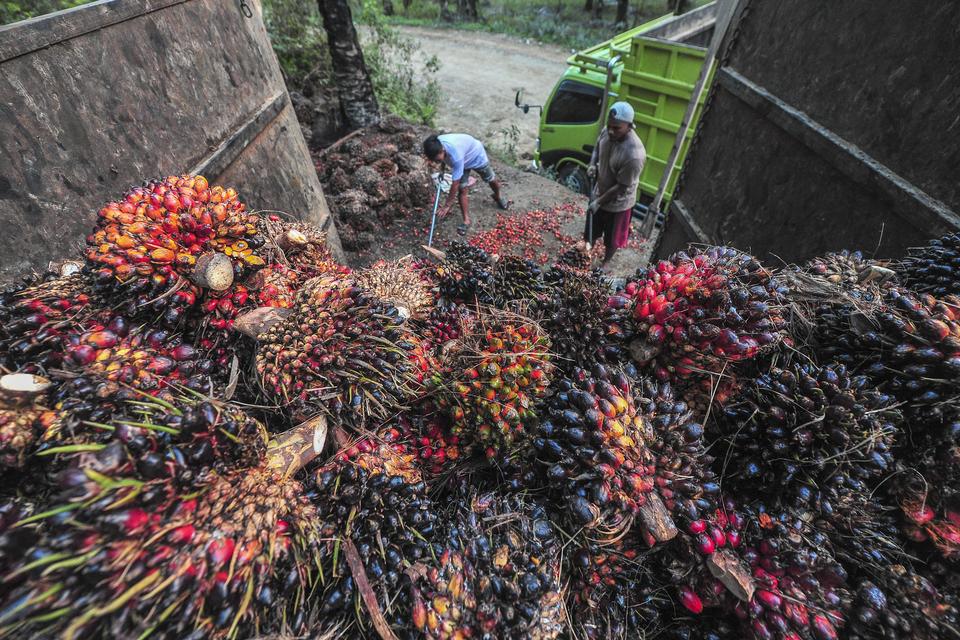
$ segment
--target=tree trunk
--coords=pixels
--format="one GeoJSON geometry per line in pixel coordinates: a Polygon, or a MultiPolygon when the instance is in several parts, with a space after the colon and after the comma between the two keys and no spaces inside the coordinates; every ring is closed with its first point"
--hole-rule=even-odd
{"type": "Polygon", "coordinates": [[[617,0],[617,12],[615,22],[617,24],[625,24],[627,20],[629,5],[629,0],[617,0]]]}
{"type": "Polygon", "coordinates": [[[350,129],[356,129],[374,124],[380,120],[379,109],[369,72],[366,66],[347,0],[318,0],[319,9],[322,16],[332,63],[334,79],[338,90],[341,108],[346,122],[350,129]]]}
{"type": "Polygon", "coordinates": [[[476,21],[478,18],[478,14],[476,0],[458,0],[458,12],[461,18],[471,21],[476,21]]]}
{"type": "Polygon", "coordinates": [[[448,7],[448,0],[439,0],[440,11],[440,15],[441,19],[448,22],[452,21],[452,15],[448,7]]]}
{"type": "Polygon", "coordinates": [[[602,13],[604,0],[593,0],[593,16],[595,19],[599,19],[602,17],[602,13]]]}
{"type": "Polygon", "coordinates": [[[394,6],[392,0],[384,0],[382,1],[384,15],[389,16],[394,15],[394,6]]]}
{"type": "Polygon", "coordinates": [[[686,0],[676,0],[676,4],[674,10],[674,14],[679,15],[685,13],[687,4],[686,0]]]}
{"type": "Polygon", "coordinates": [[[412,0],[403,0],[403,7],[405,12],[408,11],[412,0]]]}
{"type": "Polygon", "coordinates": [[[584,9],[585,12],[591,12],[593,9],[594,0],[585,0],[584,9]]]}

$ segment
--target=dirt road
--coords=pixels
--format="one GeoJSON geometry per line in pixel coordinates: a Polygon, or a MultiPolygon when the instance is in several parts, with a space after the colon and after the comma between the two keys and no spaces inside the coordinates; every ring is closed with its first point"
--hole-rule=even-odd
{"type": "Polygon", "coordinates": [[[436,56],[442,62],[437,76],[445,92],[437,120],[438,128],[448,131],[465,131],[484,141],[487,146],[503,148],[509,141],[506,132],[515,124],[520,131],[516,146],[516,154],[533,153],[540,111],[532,110],[527,115],[513,105],[516,90],[524,89],[526,102],[542,105],[563,71],[570,51],[554,45],[546,45],[498,34],[441,29],[400,27],[401,32],[419,44],[425,57],[436,56]]]}

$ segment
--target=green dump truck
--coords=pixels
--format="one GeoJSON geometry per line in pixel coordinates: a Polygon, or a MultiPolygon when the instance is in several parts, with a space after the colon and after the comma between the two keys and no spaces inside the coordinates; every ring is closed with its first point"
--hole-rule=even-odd
{"type": "MultiPolygon", "coordinates": [[[[542,107],[535,161],[541,168],[554,168],[567,186],[581,193],[588,193],[586,168],[601,127],[605,124],[601,116],[615,100],[627,100],[634,107],[636,131],[646,147],[647,162],[640,180],[640,201],[649,201],[657,191],[670,153],[706,56],[706,49],[715,21],[715,2],[680,16],[667,15],[620,34],[607,41],[572,55],[568,60],[568,66],[542,107]]],[[[663,200],[669,201],[679,171],[674,171],[663,200]]],[[[687,141],[677,158],[676,169],[681,166],[686,153],[687,141]]],[[[516,105],[528,112],[531,105],[521,104],[521,94],[517,92],[516,105]]],[[[698,106],[693,125],[701,113],[698,106]]],[[[692,125],[687,136],[692,137],[692,125]]]]}

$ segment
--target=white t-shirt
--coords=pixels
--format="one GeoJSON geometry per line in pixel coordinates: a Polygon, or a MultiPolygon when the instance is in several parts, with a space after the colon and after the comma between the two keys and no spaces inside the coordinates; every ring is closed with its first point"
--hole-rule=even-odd
{"type": "Polygon", "coordinates": [[[451,167],[452,180],[456,181],[462,178],[465,169],[477,169],[489,164],[489,160],[481,142],[467,134],[445,134],[437,136],[445,151],[445,163],[451,167]]]}

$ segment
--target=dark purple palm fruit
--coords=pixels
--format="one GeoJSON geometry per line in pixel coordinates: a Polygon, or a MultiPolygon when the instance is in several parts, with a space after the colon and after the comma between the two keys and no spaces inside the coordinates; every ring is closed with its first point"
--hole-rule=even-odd
{"type": "Polygon", "coordinates": [[[786,287],[753,257],[727,247],[711,247],[691,254],[681,252],[647,270],[645,277],[628,283],[623,293],[632,300],[634,339],[630,346],[631,355],[640,368],[662,381],[671,381],[678,392],[698,409],[707,409],[711,403],[721,405],[736,386],[738,368],[772,350],[788,338],[786,332],[787,322],[783,314],[786,287]]]}
{"type": "Polygon", "coordinates": [[[430,312],[427,318],[422,321],[413,320],[418,333],[423,336],[426,345],[436,352],[445,344],[452,340],[456,340],[468,333],[475,319],[475,315],[471,308],[464,304],[448,302],[441,300],[430,312]]]}
{"type": "Polygon", "coordinates": [[[435,268],[434,277],[438,283],[440,297],[451,302],[477,303],[488,304],[492,302],[490,287],[493,279],[492,270],[493,266],[489,255],[484,251],[461,241],[454,241],[446,251],[445,256],[435,268]]]}
{"type": "MultiPolygon", "coordinates": [[[[321,411],[348,427],[372,426],[388,418],[419,394],[422,389],[409,354],[416,346],[396,308],[376,299],[357,285],[354,278],[340,274],[326,274],[309,280],[298,293],[295,307],[291,310],[265,309],[277,321],[250,327],[246,330],[258,340],[256,368],[263,391],[272,402],[288,408],[296,416],[309,416],[321,411]]],[[[246,315],[236,321],[246,326],[246,315]]]]}
{"type": "Polygon", "coordinates": [[[692,419],[692,415],[685,402],[675,397],[669,383],[659,383],[650,379],[644,379],[641,384],[641,393],[638,399],[638,406],[644,417],[645,440],[655,457],[655,487],[673,517],[681,527],[717,509],[720,488],[711,466],[715,459],[706,452],[703,427],[692,419]]]}
{"type": "Polygon", "coordinates": [[[734,401],[721,408],[713,424],[718,457],[725,459],[727,485],[754,492],[767,491],[773,496],[807,487],[820,493],[821,507],[829,511],[841,508],[841,503],[853,494],[868,493],[894,466],[892,451],[901,417],[892,398],[876,389],[865,376],[851,376],[843,365],[819,367],[813,364],[795,363],[763,374],[734,401]]]}
{"type": "Polygon", "coordinates": [[[558,255],[554,266],[562,266],[569,267],[576,270],[585,271],[589,270],[591,265],[591,259],[589,253],[581,246],[576,245],[565,250],[558,255]]]}
{"type": "Polygon", "coordinates": [[[100,500],[58,503],[14,526],[32,533],[32,540],[3,576],[5,588],[0,598],[0,628],[4,634],[34,634],[40,637],[140,637],[150,633],[163,637],[219,639],[291,630],[298,634],[306,631],[307,595],[319,579],[316,566],[319,543],[316,511],[291,475],[309,461],[314,428],[311,424],[308,433],[297,430],[278,439],[264,460],[255,467],[236,467],[223,474],[211,474],[204,483],[163,503],[144,502],[146,495],[133,492],[127,500],[107,510],[100,500]]]}
{"type": "Polygon", "coordinates": [[[417,571],[411,588],[413,629],[428,638],[461,638],[478,637],[553,640],[565,631],[560,570],[561,543],[543,505],[522,494],[500,495],[460,489],[450,514],[437,562],[426,562],[422,571],[417,571]]]}
{"type": "Polygon", "coordinates": [[[927,294],[914,295],[898,287],[885,291],[881,302],[857,313],[842,310],[818,323],[813,347],[822,360],[832,359],[847,365],[851,370],[866,374],[884,392],[904,403],[904,415],[912,425],[941,423],[957,404],[960,388],[960,298],[952,297],[937,299],[927,294]]]}
{"type": "Polygon", "coordinates": [[[951,295],[960,297],[960,233],[955,232],[930,241],[927,246],[910,249],[909,256],[896,268],[905,287],[920,293],[927,293],[940,297],[951,295]]]}
{"type": "Polygon", "coordinates": [[[656,457],[646,440],[648,431],[637,400],[640,391],[623,371],[596,365],[592,371],[578,370],[555,386],[556,393],[548,400],[533,444],[537,459],[549,487],[564,504],[564,524],[574,529],[586,528],[596,540],[614,542],[633,530],[649,544],[666,541],[676,535],[676,528],[662,499],[656,491],[656,457]]]}
{"type": "Polygon", "coordinates": [[[534,299],[543,293],[546,288],[540,267],[533,261],[518,256],[507,255],[497,257],[492,270],[492,278],[489,289],[493,305],[499,308],[506,308],[511,302],[534,299]]]}
{"type": "MultiPolygon", "coordinates": [[[[365,578],[373,588],[387,624],[398,631],[408,628],[411,604],[408,598],[409,576],[407,572],[411,566],[430,561],[431,551],[429,540],[433,539],[437,518],[437,510],[429,496],[414,455],[400,444],[372,441],[362,441],[343,448],[334,459],[312,472],[309,495],[321,522],[319,533],[323,541],[323,570],[325,578],[321,597],[321,615],[340,621],[352,619],[356,611],[365,609],[357,582],[365,578]],[[365,577],[357,578],[348,555],[347,544],[354,546],[365,577]]],[[[358,620],[360,628],[370,628],[369,620],[358,620]]]]}
{"type": "Polygon", "coordinates": [[[947,602],[930,581],[913,568],[898,563],[871,568],[875,576],[860,580],[853,591],[845,631],[846,636],[852,640],[918,640],[930,638],[945,638],[955,633],[958,616],[956,607],[947,602]]]}
{"type": "Polygon", "coordinates": [[[552,347],[557,356],[557,365],[566,373],[572,373],[575,368],[591,367],[593,363],[610,364],[623,360],[625,356],[624,331],[613,309],[609,304],[610,292],[598,275],[574,270],[566,267],[553,268],[552,273],[562,273],[563,277],[553,282],[529,308],[529,313],[537,317],[551,336],[552,347]]]}

